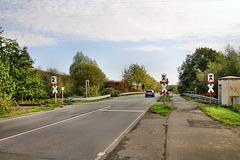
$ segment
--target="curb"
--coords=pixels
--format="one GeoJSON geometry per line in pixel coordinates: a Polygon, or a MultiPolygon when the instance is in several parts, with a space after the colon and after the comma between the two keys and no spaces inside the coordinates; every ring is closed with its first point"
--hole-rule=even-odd
{"type": "Polygon", "coordinates": [[[125,136],[133,129],[142,118],[147,112],[151,106],[149,107],[135,120],[120,134],[121,135],[117,137],[103,152],[101,152],[98,154],[96,159],[94,160],[104,160],[110,152],[112,152],[114,148],[118,145],[125,136]]]}

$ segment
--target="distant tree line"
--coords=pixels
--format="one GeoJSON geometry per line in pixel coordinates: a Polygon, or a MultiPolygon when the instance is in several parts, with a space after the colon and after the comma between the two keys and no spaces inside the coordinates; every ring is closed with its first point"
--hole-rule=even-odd
{"type": "Polygon", "coordinates": [[[218,94],[218,78],[228,76],[240,76],[240,52],[235,50],[229,45],[227,45],[223,54],[221,51],[217,52],[217,51],[210,48],[198,48],[193,54],[189,54],[187,55],[185,60],[178,69],[179,77],[179,85],[180,83],[179,90],[182,91],[193,91],[198,90],[196,91],[200,94],[206,94],[208,90],[208,88],[206,84],[208,73],[214,73],[216,83],[214,87],[214,91],[218,94]]]}

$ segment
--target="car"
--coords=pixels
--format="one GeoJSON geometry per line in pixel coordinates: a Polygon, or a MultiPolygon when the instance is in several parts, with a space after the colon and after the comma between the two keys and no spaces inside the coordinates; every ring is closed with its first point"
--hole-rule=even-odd
{"type": "Polygon", "coordinates": [[[145,98],[146,97],[150,96],[155,97],[154,90],[150,89],[152,90],[146,90],[145,94],[145,98]]]}

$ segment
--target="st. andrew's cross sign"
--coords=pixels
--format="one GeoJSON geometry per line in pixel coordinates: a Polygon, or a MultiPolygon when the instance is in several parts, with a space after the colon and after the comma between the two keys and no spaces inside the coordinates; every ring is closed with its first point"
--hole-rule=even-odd
{"type": "Polygon", "coordinates": [[[213,89],[214,86],[216,82],[214,80],[214,74],[213,73],[209,73],[208,76],[208,81],[206,81],[207,86],[208,84],[209,89],[206,95],[209,96],[207,95],[211,95],[212,92],[213,95],[217,95],[216,94],[213,89]]]}
{"type": "Polygon", "coordinates": [[[161,96],[163,93],[167,93],[165,94],[169,95],[169,93],[166,88],[169,82],[167,78],[166,79],[166,74],[163,73],[162,76],[162,81],[160,81],[161,84],[163,88],[161,92],[160,93],[161,96]]]}

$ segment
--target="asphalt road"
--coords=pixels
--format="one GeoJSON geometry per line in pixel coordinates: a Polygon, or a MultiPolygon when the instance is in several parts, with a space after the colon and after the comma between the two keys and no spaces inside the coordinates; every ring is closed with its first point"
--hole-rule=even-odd
{"type": "Polygon", "coordinates": [[[151,97],[145,98],[143,94],[134,96],[119,97],[111,100],[93,103],[77,104],[54,110],[16,118],[4,120],[0,120],[0,160],[36,160],[49,159],[72,160],[95,160],[99,154],[103,152],[112,145],[115,140],[149,107],[155,102],[158,97],[153,98],[151,97]]]}

